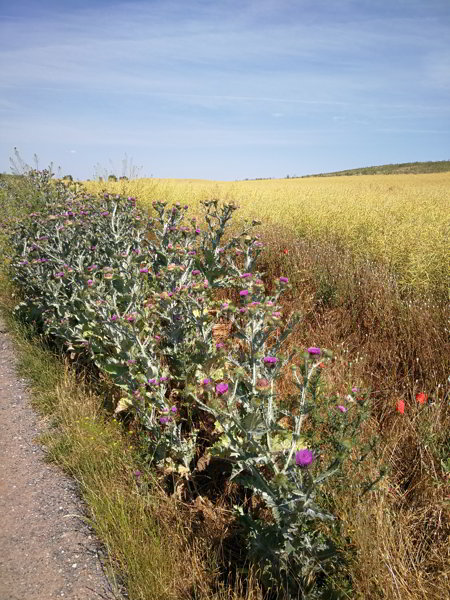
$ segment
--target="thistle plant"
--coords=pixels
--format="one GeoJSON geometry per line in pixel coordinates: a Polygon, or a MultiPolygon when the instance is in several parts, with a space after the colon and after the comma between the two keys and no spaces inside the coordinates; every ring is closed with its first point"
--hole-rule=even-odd
{"type": "Polygon", "coordinates": [[[214,416],[216,442],[205,451],[230,463],[232,480],[252,494],[256,508],[237,503],[234,510],[244,532],[250,559],[259,564],[266,586],[279,588],[292,597],[312,598],[318,594],[317,577],[337,552],[324,530],[323,521],[332,526],[335,516],[320,489],[330,476],[339,480],[345,462],[361,463],[375,444],[361,445],[357,437],[369,410],[364,403],[336,404],[321,383],[322,368],[332,354],[317,347],[285,352],[285,342],[301,321],[299,315],[284,316],[280,299],[290,283],[284,275],[278,278],[270,295],[255,262],[264,248],[253,229],[259,222],[246,223],[241,231],[230,235],[230,223],[237,206],[212,200],[204,203],[204,220],[187,219],[188,207],[154,202],[152,217],[137,209],[135,199],[106,194],[96,199],[79,189],[52,182],[50,172],[31,173],[29,182],[44,203],[17,224],[11,237],[10,275],[21,290],[23,299],[16,308],[17,315],[37,324],[43,333],[74,358],[81,357],[109,377],[118,391],[115,413],[131,413],[140,428],[142,449],[148,461],[163,472],[194,481],[198,456],[198,431],[192,412],[214,416]],[[297,393],[281,400],[278,385],[290,367],[297,393]],[[216,326],[227,326],[228,339],[217,341],[216,326]],[[225,290],[237,301],[219,299],[217,292],[225,290]]]}
{"type": "Polygon", "coordinates": [[[247,272],[243,278],[246,283],[240,294],[241,306],[225,306],[234,328],[234,334],[225,358],[223,381],[209,386],[209,391],[198,394],[191,392],[191,396],[200,407],[216,419],[216,431],[220,437],[210,450],[211,455],[227,460],[232,467],[231,479],[251,492],[266,512],[264,519],[242,506],[235,506],[236,513],[245,533],[250,557],[260,568],[266,585],[280,588],[280,580],[286,593],[294,597],[314,597],[318,590],[315,584],[317,575],[324,570],[326,563],[336,558],[337,551],[331,540],[324,535],[320,522],[333,522],[335,518],[319,501],[319,487],[330,477],[339,476],[341,467],[355,447],[359,449],[358,460],[362,461],[373,447],[367,448],[358,443],[358,429],[367,413],[361,407],[327,406],[321,398],[320,377],[323,366],[332,357],[329,351],[312,347],[302,354],[300,368],[291,363],[296,351],[286,355],[280,354],[283,344],[299,321],[299,315],[292,315],[275,341],[270,341],[279,324],[281,313],[277,302],[289,283],[285,277],[278,279],[275,296],[266,297],[261,279],[247,272]],[[291,364],[293,381],[300,393],[288,404],[279,402],[277,398],[277,382],[284,368],[291,364]],[[329,439],[316,439],[314,428],[322,411],[330,413],[329,439]],[[333,453],[325,453],[323,445],[331,443],[333,453]]]}

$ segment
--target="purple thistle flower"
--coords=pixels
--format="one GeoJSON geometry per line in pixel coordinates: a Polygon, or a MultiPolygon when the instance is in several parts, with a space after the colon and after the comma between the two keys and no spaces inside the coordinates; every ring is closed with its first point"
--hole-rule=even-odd
{"type": "Polygon", "coordinates": [[[218,395],[222,395],[226,393],[228,391],[229,387],[227,383],[226,383],[223,382],[216,385],[216,392],[218,395]]]}
{"type": "Polygon", "coordinates": [[[148,384],[153,385],[157,383],[157,379],[155,378],[151,378],[153,379],[148,379],[148,384]]]}
{"type": "Polygon", "coordinates": [[[307,350],[310,355],[317,355],[317,356],[321,354],[321,349],[318,347],[309,347],[307,350]]]}
{"type": "Polygon", "coordinates": [[[229,305],[229,303],[223,303],[221,307],[223,310],[227,309],[229,305]]]}
{"type": "Polygon", "coordinates": [[[270,365],[274,365],[278,360],[278,358],[277,357],[269,356],[265,356],[263,360],[264,363],[270,365]]]}
{"type": "Polygon", "coordinates": [[[216,349],[220,349],[224,347],[224,344],[221,342],[220,342],[216,344],[216,349]]]}
{"type": "Polygon", "coordinates": [[[282,276],[282,277],[279,278],[279,281],[283,283],[288,283],[288,281],[289,281],[287,277],[282,276]]]}
{"type": "Polygon", "coordinates": [[[119,317],[117,316],[119,315],[113,314],[111,317],[111,321],[117,321],[119,317]]]}
{"type": "Polygon", "coordinates": [[[351,391],[354,393],[358,393],[359,392],[359,388],[357,387],[352,387],[351,391]]]}
{"type": "Polygon", "coordinates": [[[148,273],[149,271],[149,269],[145,267],[144,268],[140,268],[140,273],[148,273]]]}
{"type": "Polygon", "coordinates": [[[255,306],[260,305],[260,302],[256,301],[254,301],[250,303],[250,306],[255,306]]]}
{"type": "Polygon", "coordinates": [[[252,273],[244,273],[239,277],[244,278],[250,278],[252,277],[252,273]]]}
{"type": "Polygon", "coordinates": [[[304,468],[308,467],[313,461],[315,458],[313,452],[308,449],[305,448],[296,452],[295,457],[296,463],[299,467],[304,468]]]}
{"type": "Polygon", "coordinates": [[[240,307],[239,311],[241,314],[245,314],[247,312],[247,308],[243,308],[245,307],[241,308],[240,307]]]}
{"type": "Polygon", "coordinates": [[[212,382],[210,378],[205,378],[202,380],[202,384],[206,386],[207,385],[212,382]]]}
{"type": "Polygon", "coordinates": [[[137,471],[134,471],[134,476],[137,478],[135,479],[139,479],[141,475],[141,472],[139,470],[135,470],[137,471]]]}
{"type": "Polygon", "coordinates": [[[170,410],[171,410],[172,413],[177,413],[177,406],[172,406],[170,410]]]}
{"type": "Polygon", "coordinates": [[[196,227],[195,232],[198,236],[201,232],[202,231],[198,228],[197,229],[196,227]]]}
{"type": "Polygon", "coordinates": [[[108,216],[109,214],[109,212],[107,211],[103,211],[102,213],[101,211],[101,216],[108,216]]]}
{"type": "Polygon", "coordinates": [[[88,271],[91,271],[98,268],[99,267],[95,264],[92,265],[87,268],[88,271]]]}
{"type": "Polygon", "coordinates": [[[340,412],[344,413],[347,412],[348,409],[344,406],[342,405],[338,405],[337,408],[340,412]]]}
{"type": "Polygon", "coordinates": [[[192,250],[187,253],[189,254],[187,255],[194,256],[198,253],[194,250],[192,250]]]}
{"type": "Polygon", "coordinates": [[[161,417],[159,420],[160,424],[162,424],[163,425],[168,423],[169,422],[169,418],[167,417],[161,417]]]}
{"type": "Polygon", "coordinates": [[[167,381],[168,381],[168,377],[166,376],[164,376],[159,379],[159,383],[163,383],[167,381]]]}
{"type": "Polygon", "coordinates": [[[94,283],[94,281],[90,279],[88,281],[87,279],[87,284],[89,287],[93,285],[94,283]]]}
{"type": "Polygon", "coordinates": [[[241,290],[239,293],[241,297],[246,297],[249,293],[249,291],[247,290],[241,290]]]}
{"type": "Polygon", "coordinates": [[[200,270],[196,269],[192,271],[192,275],[198,275],[200,274],[200,270]]]}
{"type": "Polygon", "coordinates": [[[64,272],[59,272],[55,274],[54,277],[56,278],[60,278],[64,277],[64,272]]]}

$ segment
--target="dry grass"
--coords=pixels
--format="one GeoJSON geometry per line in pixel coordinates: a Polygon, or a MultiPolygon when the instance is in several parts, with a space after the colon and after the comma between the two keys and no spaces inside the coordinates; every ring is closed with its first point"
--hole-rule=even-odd
{"type": "MultiPolygon", "coordinates": [[[[450,454],[448,434],[450,423],[447,381],[450,351],[446,329],[446,309],[422,298],[405,300],[395,280],[384,265],[358,258],[334,242],[299,240],[273,227],[262,232],[262,237],[269,247],[260,265],[268,280],[282,273],[288,276],[294,288],[284,302],[284,311],[300,310],[305,317],[289,344],[302,349],[312,344],[336,351],[336,360],[326,373],[328,391],[345,397],[352,385],[369,390],[374,408],[367,435],[381,435],[382,462],[390,468],[381,486],[382,491],[372,494],[369,501],[361,502],[349,481],[346,491],[329,489],[342,527],[342,538],[350,541],[347,556],[354,597],[367,599],[371,598],[419,600],[444,598],[449,588],[450,567],[448,539],[450,530],[449,497],[450,485],[443,464],[450,454]],[[425,392],[432,400],[432,404],[420,405],[415,398],[417,392],[425,392]],[[403,399],[406,407],[404,416],[396,412],[396,402],[403,399]]],[[[290,391],[286,382],[281,390],[290,391]]],[[[369,463],[365,468],[374,468],[375,463],[369,463]]]]}
{"type": "Polygon", "coordinates": [[[396,395],[410,403],[418,392],[425,392],[431,395],[439,394],[445,384],[449,369],[449,347],[446,325],[448,314],[447,306],[433,303],[430,298],[409,296],[405,298],[396,280],[384,265],[356,257],[347,249],[334,242],[300,240],[281,229],[273,227],[262,231],[262,238],[268,247],[259,264],[268,282],[281,274],[287,275],[293,287],[285,302],[287,310],[301,310],[304,318],[295,343],[303,346],[315,344],[334,349],[344,348],[352,365],[353,386],[365,383],[380,400],[396,395]],[[289,255],[283,254],[287,248],[289,255]]]}
{"type": "MultiPolygon", "coordinates": [[[[336,498],[336,503],[345,534],[351,539],[353,547],[347,554],[349,572],[353,583],[354,597],[362,599],[371,598],[419,600],[438,600],[445,597],[450,585],[450,556],[448,542],[450,526],[444,481],[434,468],[435,461],[417,429],[417,422],[412,418],[390,423],[390,428],[383,434],[384,459],[391,468],[390,474],[384,482],[383,491],[372,495],[370,501],[363,504],[350,494],[336,498]]],[[[415,415],[422,420],[428,417],[442,419],[442,407],[437,406],[427,415],[415,415]]],[[[442,430],[442,421],[439,426],[442,430]]]]}

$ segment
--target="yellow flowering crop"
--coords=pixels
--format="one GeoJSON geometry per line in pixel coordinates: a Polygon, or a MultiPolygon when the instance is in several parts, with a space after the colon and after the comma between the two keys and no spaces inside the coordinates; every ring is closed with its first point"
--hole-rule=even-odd
{"type": "Polygon", "coordinates": [[[89,192],[99,192],[105,189],[112,193],[121,193],[136,197],[150,208],[153,199],[188,204],[194,212],[198,210],[201,200],[216,198],[238,204],[240,208],[235,218],[259,218],[266,224],[276,223],[296,232],[299,236],[318,239],[336,237],[344,241],[356,254],[384,261],[392,268],[401,284],[425,292],[433,289],[442,291],[448,283],[450,246],[450,173],[414,174],[320,177],[232,182],[193,180],[144,179],[114,182],[86,182],[89,192]]]}

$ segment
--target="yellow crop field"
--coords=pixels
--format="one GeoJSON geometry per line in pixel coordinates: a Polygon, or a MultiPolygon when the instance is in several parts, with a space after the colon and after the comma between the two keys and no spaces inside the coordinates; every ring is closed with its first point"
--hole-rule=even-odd
{"type": "Polygon", "coordinates": [[[265,225],[280,224],[302,237],[337,238],[342,241],[358,255],[383,261],[391,267],[401,285],[423,292],[435,291],[442,297],[448,288],[450,245],[450,173],[427,174],[343,176],[337,177],[227,182],[196,180],[143,179],[130,181],[108,182],[85,182],[89,192],[99,192],[103,190],[135,196],[145,205],[150,206],[154,199],[188,204],[196,211],[201,200],[216,198],[226,201],[233,201],[241,207],[236,216],[243,218],[259,218],[265,225]]]}

